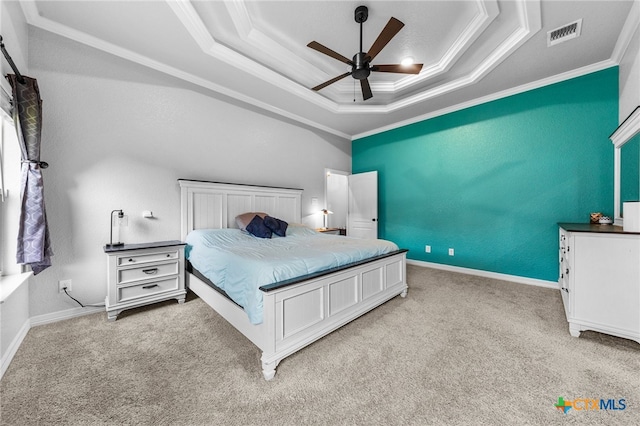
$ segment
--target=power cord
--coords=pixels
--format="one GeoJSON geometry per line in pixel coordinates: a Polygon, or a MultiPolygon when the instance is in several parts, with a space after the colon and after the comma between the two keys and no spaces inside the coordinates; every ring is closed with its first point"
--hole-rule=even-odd
{"type": "Polygon", "coordinates": [[[90,304],[84,305],[79,301],[70,295],[67,291],[67,287],[64,287],[63,290],[67,296],[76,302],[82,307],[101,307],[105,306],[103,302],[103,304],[90,304]]]}

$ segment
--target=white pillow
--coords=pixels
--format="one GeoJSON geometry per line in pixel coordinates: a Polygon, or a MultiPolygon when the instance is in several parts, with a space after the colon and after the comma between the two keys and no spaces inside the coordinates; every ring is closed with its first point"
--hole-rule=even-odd
{"type": "Polygon", "coordinates": [[[253,219],[257,215],[264,219],[267,214],[262,212],[249,212],[236,216],[235,221],[237,226],[240,230],[245,231],[247,226],[253,219]]]}

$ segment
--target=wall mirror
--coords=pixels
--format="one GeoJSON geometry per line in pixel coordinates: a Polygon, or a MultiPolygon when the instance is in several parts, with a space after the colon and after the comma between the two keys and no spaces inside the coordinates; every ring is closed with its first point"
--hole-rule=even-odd
{"type": "Polygon", "coordinates": [[[640,107],[637,107],[620,125],[610,137],[614,145],[614,223],[619,226],[623,226],[623,203],[626,201],[638,201],[640,193],[640,173],[639,169],[640,157],[640,107]]]}

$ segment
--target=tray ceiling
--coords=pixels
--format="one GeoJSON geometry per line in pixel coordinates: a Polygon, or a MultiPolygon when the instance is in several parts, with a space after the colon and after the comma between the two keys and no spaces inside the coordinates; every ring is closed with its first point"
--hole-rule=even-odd
{"type": "Polygon", "coordinates": [[[30,1],[20,3],[29,24],[122,57],[318,129],[349,138],[362,136],[497,97],[615,65],[619,62],[620,44],[638,24],[637,7],[632,9],[632,1],[471,0],[465,1],[124,1],[30,1]],[[349,70],[347,65],[307,47],[310,41],[316,41],[349,58],[359,51],[359,26],[354,19],[354,9],[363,3],[369,7],[369,18],[363,25],[363,49],[367,51],[391,16],[406,24],[376,58],[375,64],[394,64],[409,56],[424,66],[419,75],[373,73],[368,77],[374,97],[363,102],[358,81],[348,77],[317,92],[309,89],[349,70]],[[547,32],[582,18],[581,36],[547,48],[547,32]]]}

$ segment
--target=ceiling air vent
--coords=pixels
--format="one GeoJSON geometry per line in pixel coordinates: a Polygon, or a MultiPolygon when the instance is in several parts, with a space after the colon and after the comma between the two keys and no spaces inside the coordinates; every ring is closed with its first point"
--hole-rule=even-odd
{"type": "Polygon", "coordinates": [[[581,30],[582,19],[573,22],[548,32],[547,35],[547,41],[548,47],[552,46],[556,44],[576,38],[580,36],[581,30]]]}

